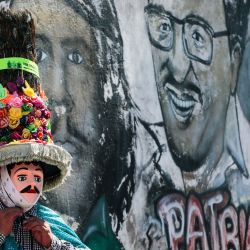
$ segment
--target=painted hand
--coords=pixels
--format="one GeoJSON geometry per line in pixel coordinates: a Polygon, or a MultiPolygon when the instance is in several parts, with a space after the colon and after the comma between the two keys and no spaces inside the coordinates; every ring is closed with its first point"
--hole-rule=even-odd
{"type": "Polygon", "coordinates": [[[35,240],[42,246],[46,248],[49,248],[51,245],[53,237],[53,235],[50,228],[49,223],[40,219],[36,217],[33,217],[28,219],[23,222],[23,225],[25,229],[30,231],[32,234],[35,240]]]}
{"type": "Polygon", "coordinates": [[[23,213],[22,209],[17,207],[11,207],[13,208],[8,208],[1,210],[0,211],[0,233],[5,234],[3,235],[7,236],[11,233],[13,225],[13,223],[17,217],[21,216],[23,213]]]}

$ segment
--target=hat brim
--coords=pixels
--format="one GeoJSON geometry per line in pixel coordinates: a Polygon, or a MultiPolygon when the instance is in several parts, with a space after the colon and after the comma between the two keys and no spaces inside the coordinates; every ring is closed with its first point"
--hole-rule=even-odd
{"type": "Polygon", "coordinates": [[[35,161],[44,163],[49,166],[53,166],[58,167],[59,171],[58,175],[54,176],[51,178],[45,179],[43,191],[48,191],[55,188],[64,182],[65,178],[69,175],[71,168],[71,164],[72,158],[70,154],[63,148],[54,144],[47,144],[31,143],[27,142],[27,143],[8,144],[0,147],[0,166],[6,166],[10,164],[22,162],[30,162],[35,161]]]}

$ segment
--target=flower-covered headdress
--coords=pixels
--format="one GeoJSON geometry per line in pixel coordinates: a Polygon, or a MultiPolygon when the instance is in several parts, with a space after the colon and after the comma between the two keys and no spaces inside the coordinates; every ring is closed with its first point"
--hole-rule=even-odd
{"type": "Polygon", "coordinates": [[[48,109],[48,100],[39,82],[39,77],[38,68],[36,64],[35,41],[35,30],[33,18],[28,11],[13,13],[8,10],[1,10],[0,13],[0,166],[6,166],[13,163],[26,162],[39,162],[44,169],[45,177],[44,191],[49,190],[62,183],[65,177],[70,170],[71,158],[70,154],[64,149],[54,144],[51,132],[50,113],[48,109]]]}

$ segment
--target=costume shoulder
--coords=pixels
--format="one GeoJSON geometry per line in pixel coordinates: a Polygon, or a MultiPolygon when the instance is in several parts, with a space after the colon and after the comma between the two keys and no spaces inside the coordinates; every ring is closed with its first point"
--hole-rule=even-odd
{"type": "Polygon", "coordinates": [[[66,241],[70,243],[75,247],[84,248],[88,249],[81,241],[74,231],[66,224],[60,216],[51,209],[40,204],[36,204],[37,209],[37,213],[38,217],[46,221],[50,224],[51,229],[53,233],[58,239],[66,241]]]}

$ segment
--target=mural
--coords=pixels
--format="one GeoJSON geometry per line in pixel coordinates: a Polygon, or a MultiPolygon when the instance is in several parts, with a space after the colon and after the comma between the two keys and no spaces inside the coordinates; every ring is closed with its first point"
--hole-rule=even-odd
{"type": "Polygon", "coordinates": [[[243,0],[214,0],[208,1],[186,0],[113,1],[77,0],[13,0],[1,2],[3,6],[15,9],[26,8],[33,12],[37,20],[37,52],[42,83],[50,100],[55,143],[64,146],[73,156],[73,167],[70,179],[59,191],[44,195],[43,202],[61,214],[91,249],[250,249],[249,195],[250,179],[250,159],[248,138],[250,134],[249,93],[249,28],[248,19],[250,2],[243,0]]]}
{"type": "Polygon", "coordinates": [[[130,209],[126,217],[119,235],[122,242],[126,249],[248,249],[248,241],[246,236],[248,232],[249,178],[249,163],[248,140],[249,132],[247,95],[249,95],[248,88],[247,37],[249,2],[243,1],[182,1],[152,0],[145,4],[144,11],[145,24],[151,52],[155,79],[163,120],[153,120],[144,113],[137,118],[136,137],[134,147],[136,154],[135,188],[130,209]],[[245,54],[241,60],[246,45],[245,54]]]}

